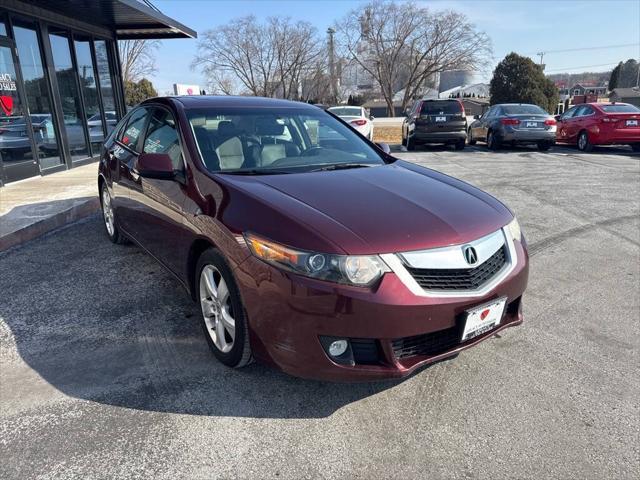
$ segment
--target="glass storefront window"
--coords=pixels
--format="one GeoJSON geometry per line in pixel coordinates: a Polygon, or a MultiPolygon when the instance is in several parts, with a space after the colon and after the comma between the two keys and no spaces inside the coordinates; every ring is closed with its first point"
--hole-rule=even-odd
{"type": "Polygon", "coordinates": [[[62,32],[50,32],[49,37],[52,51],[54,67],[61,101],[67,138],[72,160],[78,160],[89,156],[89,151],[86,140],[84,122],[75,71],[74,71],[68,35],[62,32]]]}
{"type": "Polygon", "coordinates": [[[3,19],[1,13],[0,16],[0,36],[7,36],[7,34],[6,21],[3,19]]]}
{"type": "Polygon", "coordinates": [[[97,68],[103,104],[103,109],[105,113],[107,129],[107,134],[110,133],[117,123],[118,117],[116,108],[109,64],[109,58],[106,41],[102,40],[96,40],[94,44],[97,68]]]}
{"type": "Polygon", "coordinates": [[[24,90],[32,125],[33,135],[38,153],[41,168],[45,169],[57,166],[63,163],[55,126],[55,119],[53,118],[47,78],[44,71],[37,33],[34,27],[14,21],[13,30],[19,57],[19,62],[24,84],[24,90]]]}
{"type": "Polygon", "coordinates": [[[94,66],[91,50],[91,39],[78,36],[74,36],[77,68],[84,104],[87,128],[89,135],[92,153],[94,155],[99,154],[101,146],[105,137],[104,132],[99,104],[99,98],[94,66]]]}
{"type": "Polygon", "coordinates": [[[28,175],[37,173],[37,169],[34,165],[31,142],[29,135],[25,110],[19,95],[14,62],[10,47],[0,45],[0,154],[5,172],[5,176],[12,180],[21,178],[22,174],[18,173],[13,179],[13,173],[8,171],[9,169],[15,172],[24,170],[28,175]]]}

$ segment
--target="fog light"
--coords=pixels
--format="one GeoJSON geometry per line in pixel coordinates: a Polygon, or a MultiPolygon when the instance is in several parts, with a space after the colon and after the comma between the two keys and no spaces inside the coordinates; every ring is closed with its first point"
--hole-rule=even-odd
{"type": "Polygon", "coordinates": [[[330,355],[334,357],[337,357],[345,353],[348,347],[348,342],[343,339],[341,340],[337,340],[332,342],[329,346],[328,350],[330,355]]]}

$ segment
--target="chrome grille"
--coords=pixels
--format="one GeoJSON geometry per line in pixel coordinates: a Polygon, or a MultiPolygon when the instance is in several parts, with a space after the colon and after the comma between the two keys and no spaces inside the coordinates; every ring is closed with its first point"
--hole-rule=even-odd
{"type": "Polygon", "coordinates": [[[498,273],[507,262],[507,246],[503,245],[489,258],[477,267],[465,269],[424,269],[405,266],[407,270],[419,285],[426,290],[454,291],[465,290],[475,290],[481,287],[498,273]]]}

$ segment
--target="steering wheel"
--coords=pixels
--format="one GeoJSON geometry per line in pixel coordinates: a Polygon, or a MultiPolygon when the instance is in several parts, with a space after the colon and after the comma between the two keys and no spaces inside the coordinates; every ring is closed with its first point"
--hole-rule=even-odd
{"type": "Polygon", "coordinates": [[[313,156],[317,156],[323,149],[322,147],[319,147],[315,146],[317,147],[312,147],[302,152],[300,156],[303,157],[313,156]]]}

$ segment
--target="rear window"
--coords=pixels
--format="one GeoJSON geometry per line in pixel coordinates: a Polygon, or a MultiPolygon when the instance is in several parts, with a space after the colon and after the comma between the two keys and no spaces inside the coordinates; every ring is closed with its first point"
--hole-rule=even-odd
{"type": "Polygon", "coordinates": [[[507,115],[527,114],[531,114],[548,115],[548,113],[541,108],[535,105],[503,105],[502,108],[503,112],[507,115]]]}
{"type": "Polygon", "coordinates": [[[633,105],[627,104],[617,104],[613,105],[605,105],[599,106],[603,111],[607,113],[636,113],[640,112],[639,108],[633,105]]]}
{"type": "Polygon", "coordinates": [[[329,111],[334,114],[338,116],[361,116],[362,113],[360,108],[348,107],[337,107],[335,108],[330,108],[329,111]]]}
{"type": "Polygon", "coordinates": [[[460,114],[462,110],[460,103],[457,101],[427,101],[423,103],[421,109],[421,114],[426,115],[451,114],[460,114]]]}

